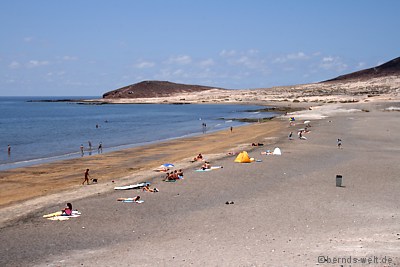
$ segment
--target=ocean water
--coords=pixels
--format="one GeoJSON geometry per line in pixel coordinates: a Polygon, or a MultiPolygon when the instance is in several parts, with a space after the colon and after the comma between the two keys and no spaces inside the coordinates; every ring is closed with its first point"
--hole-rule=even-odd
{"type": "Polygon", "coordinates": [[[70,97],[42,97],[38,98],[30,97],[0,97],[0,170],[14,168],[81,156],[80,145],[84,147],[84,156],[89,156],[98,153],[97,148],[101,141],[104,153],[115,150],[186,136],[204,134],[203,122],[207,125],[206,130],[210,132],[245,124],[231,119],[238,118],[262,118],[275,116],[277,114],[254,111],[266,107],[237,105],[202,105],[129,104],[87,105],[69,102],[31,102],[27,100],[60,99],[74,99],[70,97]],[[7,145],[11,145],[11,153],[8,153],[7,145]],[[89,149],[89,140],[92,145],[92,150],[89,149]]]}

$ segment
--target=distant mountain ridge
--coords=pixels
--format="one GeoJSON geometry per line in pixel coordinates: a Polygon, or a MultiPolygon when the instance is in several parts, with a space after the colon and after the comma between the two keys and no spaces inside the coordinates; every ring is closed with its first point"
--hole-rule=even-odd
{"type": "Polygon", "coordinates": [[[375,78],[387,76],[400,75],[400,57],[398,57],[378,66],[371,68],[362,70],[347,74],[339,76],[335,78],[328,80],[322,82],[332,82],[339,81],[344,82],[357,80],[361,80],[361,81],[370,79],[375,78]]]}
{"type": "MultiPolygon", "coordinates": [[[[400,57],[399,57],[378,66],[339,76],[335,78],[318,83],[305,85],[283,86],[283,90],[289,90],[286,88],[307,88],[307,94],[314,95],[318,95],[319,86],[324,85],[331,87],[325,94],[329,93],[334,94],[332,84],[343,86],[345,83],[347,87],[342,89],[353,93],[360,90],[358,82],[362,82],[364,88],[368,88],[375,92],[379,88],[391,91],[392,86],[381,80],[387,80],[394,79],[395,85],[400,78],[400,57]],[[315,87],[315,89],[310,89],[315,87]]],[[[143,81],[138,83],[126,86],[103,94],[103,99],[127,99],[156,98],[179,96],[183,94],[193,94],[208,91],[208,95],[212,93],[214,94],[218,93],[223,95],[226,99],[238,92],[242,94],[250,90],[231,90],[222,88],[198,85],[181,84],[165,81],[143,81]]]]}
{"type": "Polygon", "coordinates": [[[147,98],[166,97],[177,94],[199,92],[213,89],[226,90],[226,89],[197,85],[180,84],[166,81],[143,81],[138,83],[123,87],[103,94],[103,98],[147,98]]]}

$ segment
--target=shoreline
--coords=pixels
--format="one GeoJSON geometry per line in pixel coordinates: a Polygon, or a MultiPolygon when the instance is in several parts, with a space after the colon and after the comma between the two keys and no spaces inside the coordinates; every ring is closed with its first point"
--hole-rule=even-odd
{"type": "MultiPolygon", "coordinates": [[[[232,125],[234,127],[254,122],[259,118],[263,120],[270,117],[279,116],[280,110],[264,110],[264,106],[230,105],[226,107],[222,105],[193,105],[189,108],[173,107],[168,108],[162,104],[157,104],[144,110],[155,110],[154,115],[157,110],[186,110],[190,112],[183,112],[182,120],[178,119],[180,126],[176,130],[169,121],[175,121],[174,117],[170,120],[164,119],[160,116],[150,115],[151,120],[138,130],[135,124],[140,124],[140,120],[146,120],[146,114],[133,115],[132,121],[126,118],[120,120],[108,121],[107,116],[112,117],[131,110],[141,110],[140,106],[132,103],[132,107],[92,108],[87,107],[83,110],[89,110],[89,116],[76,117],[68,128],[71,132],[71,136],[62,137],[51,133],[49,141],[41,137],[40,131],[35,131],[31,137],[29,131],[25,138],[30,138],[36,142],[25,144],[15,140],[13,136],[23,135],[17,131],[14,135],[12,129],[19,129],[16,125],[5,132],[12,136],[2,135],[11,145],[13,153],[0,155],[0,171],[17,168],[25,167],[62,160],[82,157],[82,153],[79,149],[79,144],[84,144],[84,156],[90,156],[98,154],[96,145],[90,149],[88,145],[84,140],[88,140],[95,144],[105,141],[104,153],[166,141],[178,138],[182,138],[204,134],[204,126],[201,130],[200,123],[196,117],[196,109],[204,116],[212,115],[207,118],[207,133],[227,129],[232,125]],[[102,126],[100,119],[92,115],[103,112],[104,122],[112,122],[102,126]],[[94,132],[90,125],[91,121],[96,121],[96,127],[103,128],[94,132]],[[74,130],[79,122],[87,132],[83,133],[78,132],[81,128],[74,130]],[[167,125],[164,131],[160,131],[165,123],[167,125]],[[57,143],[52,140],[60,139],[57,143]],[[151,135],[145,132],[152,132],[151,135]],[[254,114],[253,110],[258,112],[254,114]]],[[[65,106],[68,110],[68,114],[81,109],[75,105],[70,106],[49,104],[44,107],[59,109],[65,106]]],[[[46,129],[45,123],[35,123],[35,116],[29,121],[35,129],[46,129]]],[[[18,105],[24,101],[18,101],[16,110],[20,110],[26,107],[30,111],[32,106],[24,104],[18,105]]],[[[10,115],[17,122],[19,120],[10,114],[18,114],[9,109],[10,115]]],[[[56,124],[57,129],[50,131],[52,133],[65,126],[56,124]]],[[[7,106],[15,105],[13,102],[6,102],[7,106]]],[[[33,111],[38,107],[33,106],[33,111]]]]}
{"type": "Polygon", "coordinates": [[[271,143],[273,139],[264,140],[265,136],[276,135],[285,125],[278,116],[269,121],[258,123],[252,123],[240,126],[234,128],[233,133],[229,133],[229,128],[209,133],[154,142],[147,144],[87,157],[61,160],[36,165],[4,170],[0,171],[0,177],[3,185],[0,189],[0,209],[4,215],[0,220],[0,227],[27,215],[33,211],[26,212],[24,206],[34,206],[39,209],[50,203],[60,201],[60,194],[73,200],[109,191],[115,186],[125,185],[131,183],[154,180],[165,174],[152,171],[165,162],[173,162],[177,168],[185,169],[194,167],[199,164],[189,162],[197,153],[202,153],[209,160],[219,159],[227,156],[226,152],[232,151],[239,152],[244,149],[251,150],[251,142],[271,143]],[[83,180],[83,173],[86,168],[90,169],[91,177],[99,180],[99,183],[88,186],[78,186],[83,180]],[[244,131],[248,131],[246,135],[240,135],[244,131]],[[212,142],[212,147],[208,146],[212,142]]]}
{"type": "MultiPolygon", "coordinates": [[[[194,172],[195,166],[184,159],[181,164],[186,164],[185,178],[175,183],[161,182],[161,176],[153,176],[152,184],[161,190],[157,193],[147,193],[140,190],[112,191],[113,184],[101,188],[96,185],[80,187],[78,191],[52,195],[42,202],[28,201],[20,209],[41,207],[26,214],[9,226],[2,228],[0,239],[5,248],[0,251],[0,261],[7,266],[155,266],[211,266],[283,266],[327,266],[332,264],[319,261],[321,256],[332,259],[341,257],[391,259],[391,266],[400,264],[399,241],[399,192],[398,169],[399,151],[397,134],[400,130],[397,111],[387,108],[391,106],[400,107],[400,102],[374,103],[325,105],[295,113],[296,126],[289,126],[287,118],[283,117],[276,121],[283,128],[268,135],[264,128],[260,129],[260,137],[266,145],[248,150],[250,156],[263,161],[246,164],[233,163],[234,157],[223,155],[215,146],[230,135],[226,132],[206,143],[220,153],[205,155],[216,158],[210,162],[225,168],[209,172],[194,172]],[[75,196],[79,197],[72,204],[82,212],[82,216],[63,222],[52,222],[44,219],[40,216],[58,209],[75,196]],[[287,133],[303,127],[303,120],[311,118],[311,126],[306,140],[288,140],[287,133]],[[130,197],[141,194],[144,203],[140,205],[116,202],[118,197],[130,197]],[[282,151],[282,156],[267,156],[259,153],[278,145],[282,151]],[[344,176],[343,184],[339,187],[335,186],[335,177],[338,173],[344,176]],[[343,149],[338,149],[336,143],[338,137],[343,139],[343,149]],[[234,201],[234,205],[226,205],[225,201],[234,201]],[[91,195],[79,195],[90,191],[91,195]]],[[[191,147],[201,140],[186,140],[180,144],[184,148],[191,147]]],[[[236,145],[250,145],[239,140],[236,145]]],[[[257,129],[248,127],[252,134],[257,129]]],[[[140,177],[129,177],[126,181],[140,177]]],[[[144,174],[143,179],[150,177],[144,174]]]]}

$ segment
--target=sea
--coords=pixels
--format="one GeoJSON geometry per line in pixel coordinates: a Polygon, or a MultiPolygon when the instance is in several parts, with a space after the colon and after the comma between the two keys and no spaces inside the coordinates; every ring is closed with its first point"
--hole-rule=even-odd
{"type": "Polygon", "coordinates": [[[234,105],[222,104],[185,104],[181,105],[167,104],[107,104],[97,105],[78,102],[60,102],[56,100],[92,99],[101,98],[96,96],[78,97],[0,97],[0,170],[4,170],[34,165],[54,161],[98,154],[98,147],[101,142],[103,153],[178,138],[204,134],[246,124],[237,120],[243,118],[257,119],[276,116],[278,114],[271,112],[260,112],[265,106],[234,105]],[[83,147],[83,156],[80,148],[83,147]],[[7,149],[10,145],[10,153],[7,149]]]}

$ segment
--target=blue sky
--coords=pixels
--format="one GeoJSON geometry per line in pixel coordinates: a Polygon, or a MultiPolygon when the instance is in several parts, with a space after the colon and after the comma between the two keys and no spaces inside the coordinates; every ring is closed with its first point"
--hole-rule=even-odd
{"type": "Polygon", "coordinates": [[[371,1],[367,0],[291,0],[246,0],[204,0],[198,1],[158,0],[78,1],[18,0],[8,1],[2,0],[0,6],[0,96],[99,96],[108,91],[145,80],[164,80],[181,83],[196,84],[235,89],[255,88],[316,82],[354,71],[375,66],[400,56],[400,1],[394,0],[371,1]]]}

